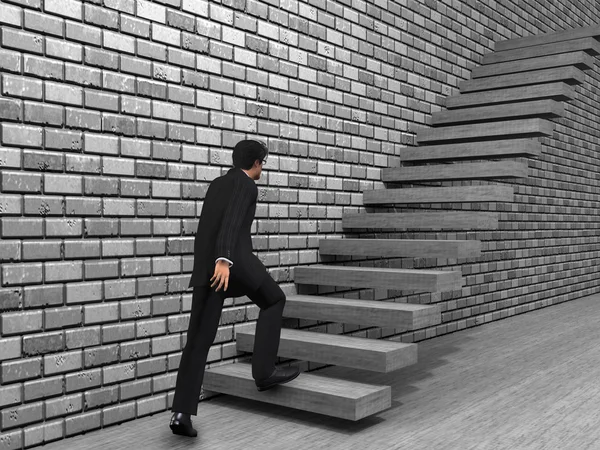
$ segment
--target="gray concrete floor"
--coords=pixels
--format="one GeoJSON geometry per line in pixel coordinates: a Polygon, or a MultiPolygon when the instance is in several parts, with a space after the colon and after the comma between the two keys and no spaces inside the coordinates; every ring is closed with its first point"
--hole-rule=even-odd
{"type": "Polygon", "coordinates": [[[199,433],[198,438],[187,438],[173,435],[168,427],[171,412],[166,412],[45,445],[44,450],[181,449],[304,449],[308,449],[507,450],[573,450],[600,449],[600,295],[595,295],[439,337],[419,343],[419,363],[388,374],[378,374],[332,366],[317,373],[375,384],[392,385],[392,407],[378,415],[354,422],[227,396],[219,396],[199,404],[198,413],[192,420],[199,433]]]}

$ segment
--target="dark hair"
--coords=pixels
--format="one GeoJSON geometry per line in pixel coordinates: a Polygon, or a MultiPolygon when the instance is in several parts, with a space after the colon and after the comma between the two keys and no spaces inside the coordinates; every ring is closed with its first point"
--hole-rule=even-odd
{"type": "Polygon", "coordinates": [[[264,143],[256,140],[242,140],[236,144],[233,150],[233,165],[234,167],[247,170],[252,168],[256,160],[263,161],[268,154],[268,149],[264,143]]]}

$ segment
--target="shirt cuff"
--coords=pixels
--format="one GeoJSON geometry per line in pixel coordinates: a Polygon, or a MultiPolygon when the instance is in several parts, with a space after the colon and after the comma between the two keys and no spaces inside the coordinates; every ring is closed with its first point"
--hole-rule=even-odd
{"type": "Polygon", "coordinates": [[[224,260],[228,262],[230,266],[230,268],[233,264],[233,262],[226,258],[222,257],[218,258],[217,258],[216,262],[220,260],[224,260]]]}

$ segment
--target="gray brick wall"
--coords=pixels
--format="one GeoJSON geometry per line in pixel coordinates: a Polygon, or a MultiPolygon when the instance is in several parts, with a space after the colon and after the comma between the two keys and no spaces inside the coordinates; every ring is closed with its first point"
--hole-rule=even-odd
{"type": "MultiPolygon", "coordinates": [[[[0,0],[0,343],[0,401],[2,405],[0,449],[20,449],[164,410],[170,406],[191,305],[191,293],[185,290],[191,269],[193,236],[209,181],[229,170],[233,145],[245,136],[266,139],[272,152],[261,180],[253,240],[259,257],[288,294],[296,293],[292,267],[317,262],[319,237],[342,233],[341,214],[362,211],[361,191],[382,186],[380,168],[398,165],[400,148],[414,144],[415,126],[425,126],[496,41],[600,22],[599,9],[593,0],[546,2],[493,1],[439,0],[364,1],[146,0],[0,0]]],[[[468,282],[461,291],[434,295],[373,290],[303,289],[315,293],[442,304],[443,323],[436,327],[398,335],[394,329],[361,330],[356,326],[328,324],[315,329],[377,337],[394,335],[406,342],[416,341],[596,292],[598,246],[595,203],[598,135],[598,73],[589,74],[552,138],[544,139],[545,151],[528,180],[515,183],[515,203],[501,206],[501,229],[493,233],[404,233],[401,237],[479,239],[484,242],[484,256],[476,261],[407,260],[362,262],[393,267],[460,267],[468,282]]],[[[228,299],[209,362],[235,358],[234,332],[257,318],[257,308],[245,298],[228,299]]],[[[289,320],[286,326],[313,327],[315,322],[289,320]]],[[[464,209],[490,209],[490,204],[464,205],[464,209]]]]}

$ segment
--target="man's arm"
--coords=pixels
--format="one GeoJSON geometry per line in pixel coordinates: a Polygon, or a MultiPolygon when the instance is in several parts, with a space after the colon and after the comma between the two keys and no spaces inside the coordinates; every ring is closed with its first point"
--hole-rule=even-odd
{"type": "Polygon", "coordinates": [[[232,192],[224,212],[216,242],[216,249],[217,261],[221,259],[227,260],[232,265],[233,263],[231,260],[234,246],[239,235],[239,231],[247,210],[251,206],[253,199],[253,191],[238,178],[234,178],[234,183],[232,192]]]}

